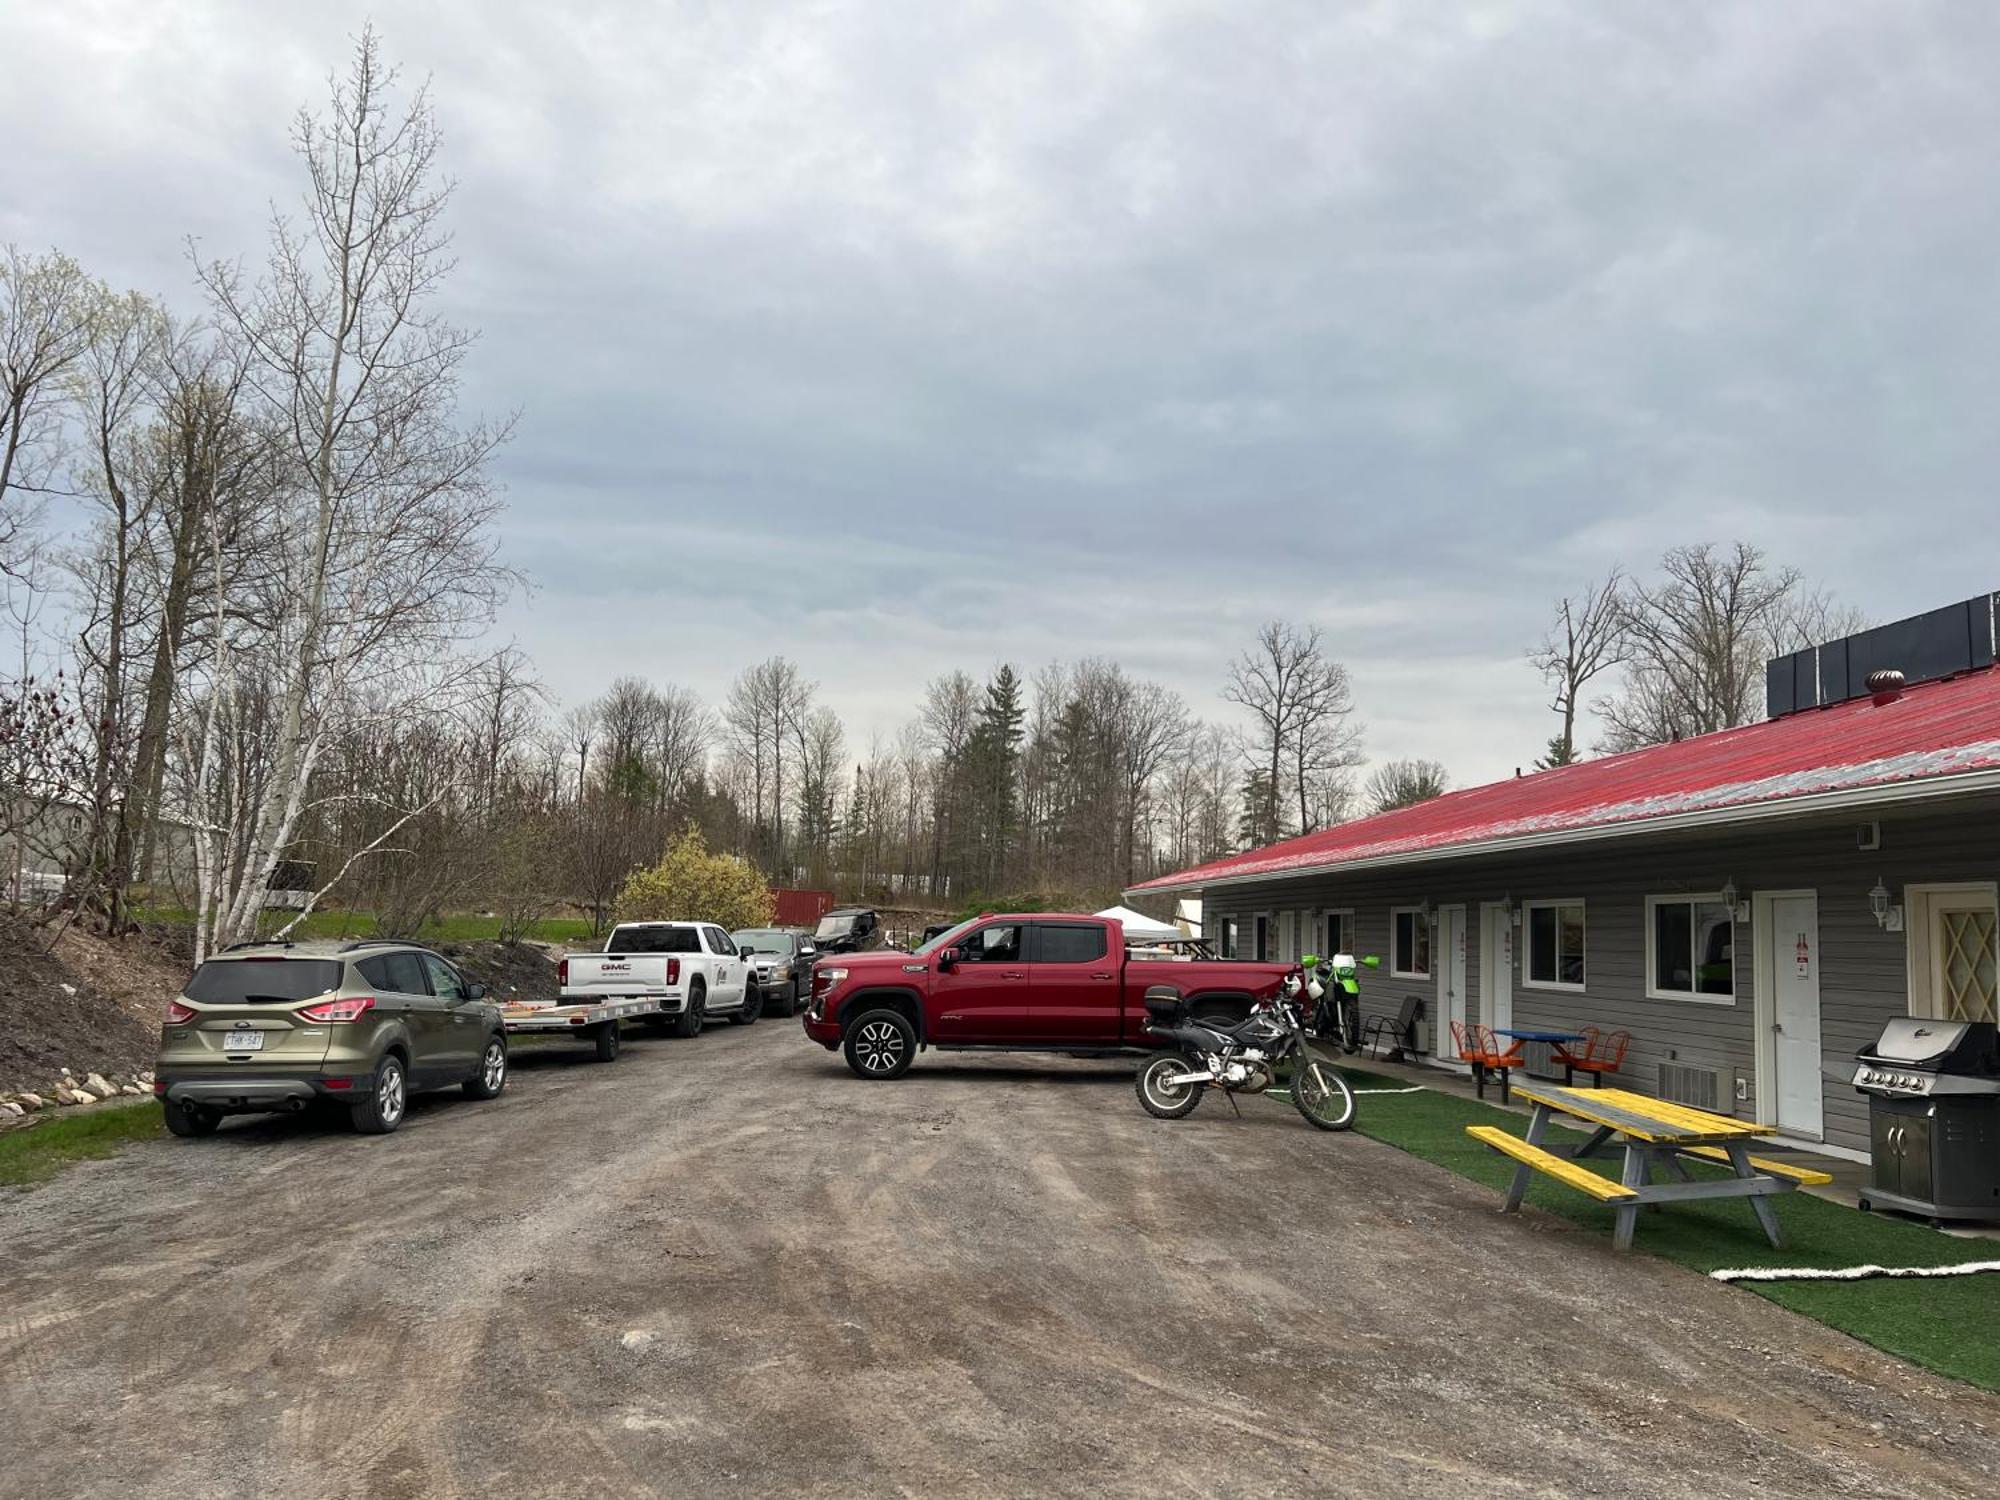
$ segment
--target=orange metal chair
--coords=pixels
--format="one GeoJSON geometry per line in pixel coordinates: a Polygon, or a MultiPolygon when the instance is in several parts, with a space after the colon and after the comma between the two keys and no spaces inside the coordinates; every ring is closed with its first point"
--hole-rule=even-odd
{"type": "Polygon", "coordinates": [[[1551,1046],[1551,1060],[1565,1069],[1565,1084],[1572,1083],[1574,1070],[1583,1068],[1600,1043],[1601,1032],[1595,1025],[1586,1025],[1576,1028],[1581,1040],[1579,1044],[1556,1043],[1551,1046]]]}
{"type": "Polygon", "coordinates": [[[1586,1055],[1580,1058],[1564,1058],[1565,1066],[1591,1074],[1594,1087],[1601,1087],[1605,1076],[1616,1073],[1621,1068],[1631,1041],[1630,1033],[1622,1030],[1605,1035],[1589,1027],[1591,1034],[1586,1055]]]}
{"type": "Polygon", "coordinates": [[[1489,1075],[1495,1076],[1499,1084],[1502,1104],[1509,1102],[1511,1070],[1525,1065],[1524,1044],[1517,1041],[1504,1051],[1491,1027],[1481,1024],[1454,1021],[1451,1027],[1458,1058],[1472,1067],[1478,1094],[1482,1100],[1489,1075]]]}

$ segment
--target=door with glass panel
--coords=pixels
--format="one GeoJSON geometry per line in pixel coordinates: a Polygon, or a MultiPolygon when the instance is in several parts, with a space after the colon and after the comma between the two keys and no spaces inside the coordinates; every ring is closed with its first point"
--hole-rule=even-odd
{"type": "Polygon", "coordinates": [[[1930,999],[1934,1018],[1949,1021],[1996,1021],[1996,1015],[1996,913],[1992,897],[1980,895],[1939,894],[1930,900],[1930,999]]]}

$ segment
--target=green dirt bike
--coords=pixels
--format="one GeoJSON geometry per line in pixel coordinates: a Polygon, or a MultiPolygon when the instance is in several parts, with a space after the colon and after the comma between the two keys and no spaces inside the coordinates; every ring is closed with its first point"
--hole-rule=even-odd
{"type": "Polygon", "coordinates": [[[1329,957],[1307,954],[1300,961],[1306,977],[1306,994],[1314,1003],[1312,1033],[1320,1039],[1335,1042],[1349,1055],[1358,1053],[1361,1045],[1360,1030],[1358,967],[1380,968],[1379,956],[1370,955],[1357,959],[1351,954],[1336,954],[1329,957]]]}

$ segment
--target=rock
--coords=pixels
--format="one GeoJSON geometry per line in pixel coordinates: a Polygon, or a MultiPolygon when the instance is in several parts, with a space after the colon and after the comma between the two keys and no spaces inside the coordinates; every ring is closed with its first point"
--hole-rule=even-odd
{"type": "Polygon", "coordinates": [[[45,1107],[46,1102],[41,1095],[31,1092],[25,1092],[15,1096],[15,1102],[21,1105],[28,1112],[38,1111],[45,1107]]]}
{"type": "Polygon", "coordinates": [[[149,1091],[135,1084],[126,1084],[120,1087],[121,1095],[132,1097],[145,1097],[149,1091]]]}
{"type": "Polygon", "coordinates": [[[67,996],[73,997],[77,995],[78,991],[77,986],[62,981],[59,986],[67,996]]]}
{"type": "Polygon", "coordinates": [[[65,1086],[57,1089],[56,1096],[59,1103],[71,1106],[87,1104],[96,1102],[92,1096],[80,1090],[65,1086]]]}
{"type": "Polygon", "coordinates": [[[9,1101],[0,1103],[0,1114],[17,1117],[24,1116],[27,1112],[23,1106],[15,1102],[9,1101]]]}
{"type": "Polygon", "coordinates": [[[626,1331],[621,1337],[619,1342],[622,1348],[629,1352],[636,1352],[646,1349],[658,1340],[659,1335],[655,1331],[635,1329],[626,1331]]]}
{"type": "Polygon", "coordinates": [[[119,1092],[117,1086],[113,1085],[100,1074],[93,1072],[88,1075],[83,1088],[98,1099],[107,1099],[116,1096],[119,1092]]]}
{"type": "Polygon", "coordinates": [[[135,1075],[135,1080],[141,1084],[150,1087],[155,1081],[155,1075],[151,1070],[141,1072],[135,1075]]]}

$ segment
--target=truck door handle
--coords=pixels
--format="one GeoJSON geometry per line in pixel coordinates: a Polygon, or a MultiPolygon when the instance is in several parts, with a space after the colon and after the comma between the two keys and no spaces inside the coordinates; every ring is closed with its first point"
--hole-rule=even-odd
{"type": "Polygon", "coordinates": [[[1008,971],[1003,971],[1003,978],[1013,980],[1022,979],[1026,978],[1025,971],[1019,970],[1012,970],[1008,971]]]}
{"type": "Polygon", "coordinates": [[[1115,977],[1111,971],[1093,971],[1090,976],[1092,979],[1105,980],[1115,977]]]}

